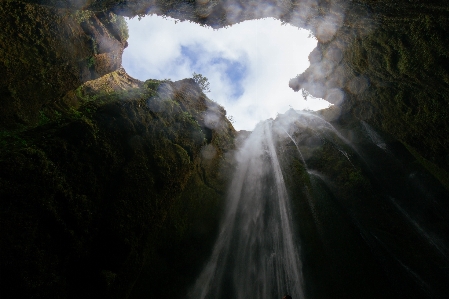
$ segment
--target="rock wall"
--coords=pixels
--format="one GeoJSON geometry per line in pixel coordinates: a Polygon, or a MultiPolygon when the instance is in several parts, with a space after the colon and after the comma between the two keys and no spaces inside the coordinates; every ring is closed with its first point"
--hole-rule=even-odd
{"type": "Polygon", "coordinates": [[[16,128],[36,123],[41,109],[64,96],[67,92],[76,88],[86,81],[94,79],[116,70],[121,66],[121,56],[126,45],[127,33],[126,23],[123,18],[110,13],[95,13],[88,11],[74,11],[21,2],[2,2],[0,9],[3,27],[0,36],[1,41],[0,52],[0,108],[2,112],[2,117],[0,121],[0,128],[16,128]]]}
{"type": "Polygon", "coordinates": [[[306,298],[444,298],[449,290],[446,282],[449,278],[447,253],[449,248],[448,227],[449,213],[449,192],[421,166],[400,142],[386,138],[362,121],[347,126],[331,125],[318,114],[308,112],[300,113],[290,110],[273,121],[273,133],[284,178],[293,207],[292,212],[300,247],[306,298]]]}
{"type": "Polygon", "coordinates": [[[224,109],[208,99],[192,79],[175,82],[151,80],[142,82],[129,76],[121,66],[121,58],[128,34],[124,18],[108,11],[76,10],[83,7],[81,2],[3,1],[0,10],[3,15],[0,52],[0,104],[2,115],[0,122],[0,144],[1,266],[2,270],[1,293],[6,298],[115,298],[170,295],[179,296],[192,281],[212,244],[215,235],[226,186],[227,169],[231,167],[228,157],[233,148],[234,129],[228,120],[224,109]]]}
{"type": "Polygon", "coordinates": [[[226,174],[231,165],[224,155],[233,149],[234,130],[226,118],[224,109],[206,98],[194,81],[164,82],[155,81],[133,82],[123,90],[110,90],[111,77],[116,77],[112,86],[116,88],[129,80],[121,70],[82,85],[73,94],[79,107],[58,111],[46,111],[37,127],[19,131],[2,131],[0,148],[1,248],[1,265],[2,271],[1,288],[4,298],[126,298],[133,292],[138,297],[140,293],[158,296],[164,294],[178,295],[190,284],[213,242],[226,187],[226,174]],[[175,284],[176,288],[169,289],[170,284],[175,284]]]}

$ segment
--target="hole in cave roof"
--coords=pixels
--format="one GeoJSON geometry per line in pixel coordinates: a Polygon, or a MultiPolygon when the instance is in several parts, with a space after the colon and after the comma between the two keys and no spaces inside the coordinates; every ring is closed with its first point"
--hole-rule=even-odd
{"type": "Polygon", "coordinates": [[[296,93],[287,85],[290,79],[303,72],[309,66],[308,55],[316,47],[317,41],[309,31],[288,25],[282,25],[281,21],[270,18],[248,21],[223,29],[215,30],[187,22],[178,22],[172,19],[152,15],[141,19],[129,19],[128,24],[130,33],[129,46],[124,52],[123,64],[129,74],[141,80],[169,78],[175,80],[191,77],[193,72],[200,73],[209,79],[211,92],[207,96],[224,106],[235,122],[234,126],[238,129],[252,130],[258,122],[273,117],[278,113],[284,113],[288,108],[317,110],[329,107],[329,102],[311,97],[306,102],[300,93],[296,93]]]}

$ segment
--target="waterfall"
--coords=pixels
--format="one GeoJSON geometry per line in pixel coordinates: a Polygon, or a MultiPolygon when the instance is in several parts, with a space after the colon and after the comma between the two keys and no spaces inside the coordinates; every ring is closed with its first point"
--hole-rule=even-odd
{"type": "Polygon", "coordinates": [[[305,116],[309,118],[309,122],[307,125],[310,127],[315,127],[319,129],[323,127],[326,129],[331,131],[336,134],[338,138],[348,145],[352,147],[352,143],[345,138],[333,125],[324,119],[319,116],[312,113],[301,111],[294,111],[300,116],[305,116]]]}
{"type": "Polygon", "coordinates": [[[238,166],[229,190],[227,206],[219,235],[210,258],[189,294],[189,298],[196,299],[211,298],[222,299],[229,298],[242,299],[250,298],[267,299],[280,298],[288,292],[293,298],[304,298],[302,272],[298,248],[293,237],[293,233],[289,201],[282,173],[276,152],[272,134],[271,122],[267,121],[256,127],[236,156],[238,166]]]}
{"type": "MultiPolygon", "coordinates": [[[[327,135],[323,133],[327,130],[329,130],[335,134],[338,138],[338,139],[342,141],[347,145],[363,159],[358,151],[349,140],[348,140],[330,123],[324,119],[317,115],[308,112],[300,111],[295,110],[296,114],[307,121],[306,126],[315,132],[319,135],[327,135]],[[321,131],[324,127],[325,131],[321,131]]],[[[350,158],[347,152],[343,150],[334,142],[332,142],[337,148],[342,155],[355,167],[350,158]]]]}

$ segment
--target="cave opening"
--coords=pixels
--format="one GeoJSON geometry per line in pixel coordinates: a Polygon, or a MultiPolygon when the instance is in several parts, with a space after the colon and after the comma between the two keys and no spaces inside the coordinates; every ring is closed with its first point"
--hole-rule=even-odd
{"type": "Polygon", "coordinates": [[[127,19],[130,34],[129,45],[123,54],[123,66],[132,77],[142,80],[150,78],[161,80],[168,79],[175,81],[191,77],[193,72],[204,75],[210,83],[210,91],[207,96],[226,108],[228,119],[232,120],[236,129],[253,130],[257,123],[269,118],[273,118],[291,108],[299,110],[318,110],[328,108],[331,104],[323,99],[315,97],[307,93],[296,93],[287,85],[290,79],[304,72],[310,65],[308,57],[317,44],[317,40],[310,31],[287,24],[273,18],[266,18],[248,21],[216,30],[208,27],[189,22],[180,22],[169,17],[164,18],[156,15],[152,15],[142,18],[127,19]]]}

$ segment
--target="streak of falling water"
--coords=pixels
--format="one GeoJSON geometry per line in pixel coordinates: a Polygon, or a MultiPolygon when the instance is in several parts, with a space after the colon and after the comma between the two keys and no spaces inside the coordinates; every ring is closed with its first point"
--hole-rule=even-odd
{"type": "MultiPolygon", "coordinates": [[[[315,205],[309,190],[307,186],[305,186],[306,194],[305,194],[315,222],[316,222],[317,226],[320,231],[322,230],[322,224],[317,215],[317,213],[315,205]]],[[[298,145],[291,135],[283,128],[281,129],[285,132],[295,145],[302,161],[306,171],[310,174],[307,164],[300,150],[298,145]]]]}
{"type": "Polygon", "coordinates": [[[387,146],[385,142],[375,131],[375,130],[364,121],[361,121],[362,124],[365,130],[373,143],[384,151],[387,150],[387,146]]]}
{"type": "Polygon", "coordinates": [[[303,156],[296,142],[288,132],[284,129],[282,130],[285,132],[295,145],[300,156],[305,168],[306,168],[306,170],[308,169],[307,165],[303,156]]]}
{"type": "Polygon", "coordinates": [[[347,140],[333,125],[324,119],[317,115],[308,112],[302,111],[296,111],[297,114],[307,116],[314,119],[318,121],[318,123],[315,123],[309,124],[314,127],[319,127],[319,123],[320,124],[324,125],[324,128],[328,129],[335,133],[339,138],[339,139],[343,141],[348,145],[355,150],[352,145],[352,143],[347,140]]]}
{"type": "Polygon", "coordinates": [[[259,125],[247,139],[237,156],[238,167],[230,187],[225,215],[218,238],[209,261],[206,265],[189,294],[189,298],[196,299],[210,298],[219,299],[231,298],[236,299],[250,298],[267,299],[280,298],[288,292],[293,298],[304,298],[301,260],[299,256],[299,249],[294,243],[289,203],[286,188],[273,141],[271,123],[266,122],[259,125]]]}
{"type": "Polygon", "coordinates": [[[449,260],[448,252],[447,248],[443,245],[436,239],[434,238],[428,233],[419,225],[417,221],[416,221],[401,207],[393,197],[389,197],[391,201],[394,205],[411,224],[412,224],[416,231],[418,231],[421,236],[425,239],[447,260],[449,260]]]}
{"type": "MultiPolygon", "coordinates": [[[[337,137],[341,140],[347,145],[349,146],[361,157],[360,153],[358,151],[349,140],[348,140],[330,123],[317,115],[303,111],[296,111],[298,110],[294,111],[300,116],[305,116],[309,118],[309,120],[316,120],[308,123],[307,125],[314,131],[321,135],[323,133],[316,130],[322,128],[329,130],[336,134],[337,137]],[[312,129],[314,126],[316,129],[312,129]]],[[[338,149],[353,166],[354,166],[347,153],[338,147],[338,149]]]]}
{"type": "Polygon", "coordinates": [[[355,168],[354,164],[352,162],[349,157],[348,153],[343,150],[339,148],[337,148],[340,153],[346,158],[353,167],[354,168],[355,168]]]}
{"type": "MultiPolygon", "coordinates": [[[[319,124],[323,124],[325,129],[327,129],[335,133],[340,140],[341,140],[353,150],[363,161],[366,165],[370,168],[368,161],[366,159],[351,142],[344,137],[333,125],[324,119],[317,115],[308,112],[295,110],[295,112],[299,115],[301,115],[309,117],[315,120],[319,123],[314,123],[308,124],[308,125],[320,128],[319,124]]],[[[339,148],[338,149],[352,165],[355,168],[354,164],[352,162],[347,153],[339,148]]],[[[321,132],[318,133],[321,134],[321,132]]]]}

